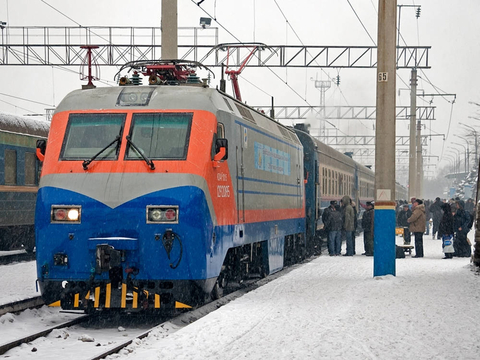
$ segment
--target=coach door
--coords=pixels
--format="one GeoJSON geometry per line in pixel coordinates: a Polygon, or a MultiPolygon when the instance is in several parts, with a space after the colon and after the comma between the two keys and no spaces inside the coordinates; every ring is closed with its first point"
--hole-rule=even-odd
{"type": "Polygon", "coordinates": [[[236,195],[237,203],[237,221],[242,224],[245,220],[245,212],[244,203],[245,199],[244,190],[244,149],[248,143],[248,133],[246,128],[240,124],[236,124],[237,133],[240,137],[236,147],[236,165],[237,197],[236,195]]]}
{"type": "Polygon", "coordinates": [[[302,166],[303,162],[303,153],[299,151],[296,151],[297,155],[296,165],[297,179],[297,199],[296,206],[297,208],[301,208],[303,204],[302,194],[303,192],[304,184],[304,180],[306,175],[304,170],[304,166],[302,166]]]}

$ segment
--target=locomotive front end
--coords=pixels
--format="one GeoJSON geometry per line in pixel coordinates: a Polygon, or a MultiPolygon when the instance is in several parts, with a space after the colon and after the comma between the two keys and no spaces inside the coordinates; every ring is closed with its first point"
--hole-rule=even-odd
{"type": "Polygon", "coordinates": [[[78,91],[69,95],[59,107],[52,121],[52,130],[49,136],[36,208],[37,270],[42,296],[47,304],[57,303],[65,309],[121,309],[125,310],[189,308],[203,302],[214,285],[221,268],[226,249],[216,240],[219,220],[215,214],[210,193],[217,190],[217,181],[229,183],[228,168],[217,154],[225,151],[225,144],[217,140],[217,122],[213,113],[202,110],[188,110],[175,105],[187,96],[193,98],[206,89],[164,89],[157,87],[126,87],[122,89],[99,89],[78,91]],[[155,105],[155,98],[162,99],[162,106],[155,105]],[[116,106],[107,108],[108,101],[116,106]]]}

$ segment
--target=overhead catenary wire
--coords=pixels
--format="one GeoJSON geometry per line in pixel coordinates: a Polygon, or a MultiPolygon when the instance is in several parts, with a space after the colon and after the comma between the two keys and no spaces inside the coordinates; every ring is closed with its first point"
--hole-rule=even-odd
{"type": "Polygon", "coordinates": [[[377,44],[370,34],[366,28],[362,21],[358,15],[356,11],[350,2],[350,0],[346,0],[350,6],[354,13],[357,18],[365,31],[375,46],[377,44]]]}
{"type": "Polygon", "coordinates": [[[0,99],[0,102],[4,103],[11,106],[15,108],[21,109],[33,114],[34,112],[35,114],[35,111],[21,107],[17,105],[0,99]]]}
{"type": "MultiPolygon", "coordinates": [[[[45,1],[46,0],[41,0],[41,2],[48,6],[77,25],[82,27],[82,25],[61,11],[45,1]]],[[[24,98],[16,97],[12,95],[8,95],[6,94],[0,93],[0,95],[9,96],[21,100],[51,107],[55,107],[55,105],[47,104],[24,98]]],[[[55,68],[64,71],[74,73],[80,76],[80,72],[68,69],[61,66],[54,65],[50,64],[53,70],[55,68]]],[[[108,86],[113,86],[110,81],[106,80],[100,80],[99,78],[98,82],[108,86]]],[[[37,58],[27,54],[28,58],[34,61],[41,62],[37,58]]],[[[20,54],[20,52],[14,48],[10,48],[9,51],[12,52],[16,52],[20,54]]],[[[35,111],[27,110],[29,109],[22,108],[23,110],[35,113],[35,111]]],[[[8,0],[7,2],[7,23],[8,21],[8,0]]],[[[7,104],[14,106],[16,106],[5,101],[1,101],[7,104]]],[[[55,94],[53,94],[53,99],[55,99],[55,94]]],[[[98,34],[94,34],[98,36],[98,34]]]]}
{"type": "MultiPolygon", "coordinates": [[[[201,6],[198,4],[193,0],[190,1],[196,5],[194,6],[198,6],[205,14],[211,18],[223,29],[231,36],[240,44],[244,45],[248,45],[246,43],[242,41],[236,36],[228,29],[216,18],[212,17],[212,15],[206,10],[201,6]]],[[[269,67],[266,67],[272,74],[284,84],[295,94],[305,102],[309,106],[313,108],[313,107],[306,99],[302,97],[303,96],[291,86],[269,67]]],[[[342,133],[346,135],[345,133],[336,127],[336,125],[326,120],[326,122],[342,133]]]]}

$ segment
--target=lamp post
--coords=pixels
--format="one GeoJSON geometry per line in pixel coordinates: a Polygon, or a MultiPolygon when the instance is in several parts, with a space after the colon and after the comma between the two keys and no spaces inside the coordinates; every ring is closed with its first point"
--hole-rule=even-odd
{"type": "Polygon", "coordinates": [[[452,147],[448,148],[451,150],[455,150],[455,152],[454,156],[456,157],[457,169],[457,173],[461,172],[460,171],[461,160],[460,159],[460,153],[461,153],[459,149],[452,147]]]}
{"type": "Polygon", "coordinates": [[[452,155],[444,155],[443,159],[444,158],[448,160],[452,161],[453,165],[453,173],[457,174],[456,165],[456,158],[452,155]]]}
{"type": "Polygon", "coordinates": [[[447,157],[443,156],[445,157],[442,157],[442,160],[447,160],[450,166],[451,169],[454,165],[454,164],[451,158],[447,157]]]}
{"type": "Polygon", "coordinates": [[[469,143],[467,139],[456,134],[453,135],[465,141],[467,145],[467,151],[466,149],[467,155],[467,163],[468,161],[467,167],[467,171],[469,171],[469,164],[470,158],[469,143]]]}
{"type": "Polygon", "coordinates": [[[478,154],[477,137],[477,131],[472,126],[464,124],[464,123],[459,122],[459,124],[464,126],[472,130],[474,135],[475,145],[475,164],[479,163],[478,162],[478,154]]]}
{"type": "Polygon", "coordinates": [[[452,144],[462,146],[464,148],[465,152],[464,151],[465,157],[464,159],[465,163],[465,172],[468,173],[469,171],[469,163],[468,165],[469,160],[468,147],[468,141],[467,143],[467,147],[462,144],[458,143],[452,142],[452,144]]]}

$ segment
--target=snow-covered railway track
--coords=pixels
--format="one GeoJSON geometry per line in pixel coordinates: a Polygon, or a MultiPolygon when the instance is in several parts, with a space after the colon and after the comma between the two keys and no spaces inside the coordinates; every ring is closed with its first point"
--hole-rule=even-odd
{"type": "Polygon", "coordinates": [[[85,314],[84,316],[78,317],[70,321],[42,330],[14,340],[11,340],[3,344],[0,344],[0,355],[4,354],[8,351],[23,344],[33,341],[39,338],[47,335],[54,330],[69,327],[88,320],[90,316],[85,314]]]}
{"type": "MultiPolygon", "coordinates": [[[[130,315],[122,313],[106,312],[101,312],[89,318],[80,313],[63,312],[56,308],[51,308],[44,306],[38,309],[27,310],[17,314],[8,313],[0,317],[0,332],[7,335],[2,339],[9,342],[0,346],[0,354],[4,354],[11,359],[23,359],[35,353],[38,358],[61,359],[69,358],[76,359],[80,353],[82,359],[101,359],[116,353],[128,353],[139,347],[143,347],[145,337],[149,336],[160,342],[171,334],[205,316],[231,301],[289,272],[300,265],[297,264],[262,279],[258,278],[249,280],[237,285],[237,290],[194,310],[183,313],[175,317],[166,317],[152,316],[152,313],[142,313],[130,315]],[[81,317],[71,322],[67,322],[70,316],[81,317]],[[18,333],[23,334],[27,333],[32,334],[18,339],[18,333]],[[90,320],[79,325],[73,324],[87,320],[90,320]],[[34,329],[40,330],[34,335],[34,329]]],[[[308,258],[305,262],[312,260],[308,258]]]]}
{"type": "Polygon", "coordinates": [[[35,253],[28,253],[24,251],[12,251],[10,252],[3,252],[0,256],[0,265],[5,265],[10,264],[16,262],[27,261],[31,261],[35,260],[35,253]]]}
{"type": "Polygon", "coordinates": [[[0,305],[0,316],[5,314],[8,313],[18,312],[23,311],[27,309],[31,309],[39,307],[45,304],[44,303],[44,302],[40,296],[36,296],[38,297],[28,298],[30,299],[25,299],[2,305],[0,305]]]}

